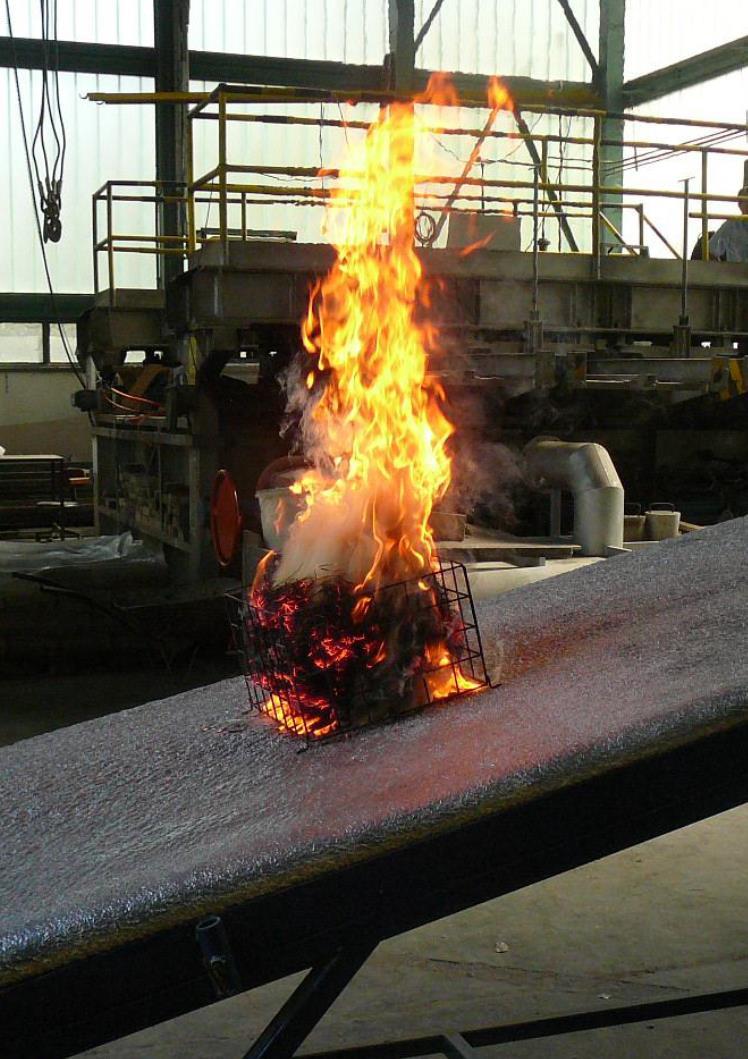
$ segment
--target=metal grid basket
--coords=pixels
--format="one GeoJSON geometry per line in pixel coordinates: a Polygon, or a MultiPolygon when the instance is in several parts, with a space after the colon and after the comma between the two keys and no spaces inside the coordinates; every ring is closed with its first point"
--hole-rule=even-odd
{"type": "Polygon", "coordinates": [[[416,578],[387,585],[362,596],[350,583],[332,577],[300,582],[251,597],[247,589],[229,596],[232,628],[247,684],[250,706],[272,717],[281,728],[314,742],[490,686],[466,570],[462,564],[444,560],[433,571],[416,578]]]}

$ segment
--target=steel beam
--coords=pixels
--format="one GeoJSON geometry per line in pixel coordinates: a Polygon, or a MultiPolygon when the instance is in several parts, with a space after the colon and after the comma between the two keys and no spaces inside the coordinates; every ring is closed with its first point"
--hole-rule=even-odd
{"type": "Polygon", "coordinates": [[[245,1054],[244,1059],[283,1059],[294,1055],[331,1006],[344,990],[369,957],[376,946],[376,940],[369,943],[363,941],[356,945],[342,949],[318,966],[312,969],[254,1044],[245,1054]]]}
{"type": "Polygon", "coordinates": [[[748,35],[626,82],[622,85],[622,104],[627,108],[640,105],[738,70],[748,65],[748,35]]]}
{"type": "MultiPolygon", "coordinates": [[[[154,0],[154,35],[156,58],[156,92],[185,92],[189,90],[189,57],[188,44],[189,0],[154,0]]],[[[159,102],[155,107],[156,159],[156,179],[171,183],[186,183],[188,173],[187,152],[187,109],[159,102]]],[[[187,231],[184,206],[174,201],[159,205],[159,234],[170,236],[185,236],[187,231]]],[[[182,258],[176,255],[157,256],[160,287],[184,270],[182,258]]]]}
{"type": "MultiPolygon", "coordinates": [[[[561,229],[571,252],[578,252],[578,245],[557,193],[548,181],[548,172],[542,172],[542,178],[547,184],[545,192],[558,218],[561,229]]],[[[535,166],[542,169],[542,158],[532,137],[530,129],[518,108],[514,114],[515,120],[520,131],[525,139],[525,144],[535,166]]]]}
{"type": "Polygon", "coordinates": [[[417,52],[425,37],[429,31],[441,8],[445,0],[434,0],[433,6],[417,35],[414,42],[414,51],[417,52]]]}
{"type": "Polygon", "coordinates": [[[390,53],[385,64],[389,67],[389,86],[396,91],[408,93],[412,88],[415,65],[415,7],[414,0],[389,0],[388,7],[390,53]]]}
{"type": "Polygon", "coordinates": [[[708,993],[622,1007],[602,1008],[596,1011],[575,1013],[466,1031],[456,1037],[436,1036],[394,1040],[383,1044],[356,1046],[316,1053],[305,1053],[305,1059],[414,1059],[418,1056],[445,1055],[477,1055],[476,1049],[518,1041],[554,1038],[573,1033],[586,1032],[608,1027],[615,1027],[748,1006],[748,989],[742,988],[715,993],[708,993]],[[453,1049],[446,1052],[445,1044],[453,1049]]]}
{"type": "Polygon", "coordinates": [[[558,0],[563,10],[569,24],[589,64],[594,77],[598,76],[598,62],[586,37],[582,28],[577,20],[571,5],[570,0],[558,0]]]}
{"type": "Polygon", "coordinates": [[[190,75],[192,79],[218,83],[241,83],[339,91],[354,91],[358,89],[376,90],[385,87],[382,65],[357,65],[318,60],[305,60],[266,56],[256,56],[233,53],[224,53],[192,50],[190,54],[190,75]]]}
{"type": "MultiPolygon", "coordinates": [[[[625,0],[600,0],[599,61],[597,78],[595,82],[603,102],[604,109],[609,112],[619,113],[623,110],[622,91],[624,75],[625,27],[625,0]]],[[[619,118],[607,118],[602,122],[601,141],[617,141],[615,146],[604,142],[599,149],[600,185],[615,185],[619,183],[620,173],[618,169],[623,159],[623,147],[617,145],[624,139],[624,122],[619,118]]],[[[623,218],[620,196],[606,196],[614,203],[605,208],[604,213],[617,230],[622,230],[623,218]]]]}
{"type": "MultiPolygon", "coordinates": [[[[333,92],[386,91],[385,69],[379,65],[356,65],[325,61],[190,50],[190,78],[219,84],[229,82],[319,90],[333,92]]],[[[61,41],[59,45],[59,67],[61,71],[156,77],[156,57],[154,48],[61,41]]],[[[527,77],[509,76],[502,79],[516,103],[523,106],[544,105],[587,108],[599,106],[602,100],[594,86],[585,82],[547,82],[527,77]]],[[[9,37],[0,37],[0,67],[13,67],[15,59],[20,68],[43,69],[43,44],[38,38],[15,38],[15,52],[9,37]]],[[[484,75],[456,73],[452,76],[462,97],[467,103],[480,103],[486,101],[487,79],[484,75]]],[[[421,92],[425,87],[432,71],[416,68],[413,77],[413,89],[421,92]]]]}
{"type": "MultiPolygon", "coordinates": [[[[60,41],[55,50],[55,62],[60,71],[129,76],[155,76],[155,53],[153,48],[147,47],[60,41]]],[[[41,39],[0,36],[0,67],[17,67],[28,69],[42,69],[44,65],[44,45],[41,39]]]]}
{"type": "Polygon", "coordinates": [[[56,293],[54,297],[54,306],[49,293],[0,293],[0,322],[24,323],[29,322],[73,322],[94,305],[94,294],[78,294],[56,293]]]}
{"type": "MultiPolygon", "coordinates": [[[[564,82],[559,81],[549,82],[523,76],[509,76],[500,78],[518,107],[543,106],[574,109],[594,109],[601,106],[601,97],[596,87],[592,83],[574,81],[564,82]]],[[[483,75],[456,72],[450,74],[462,101],[472,105],[482,103],[487,107],[487,95],[488,79],[483,75]]],[[[416,68],[414,75],[414,90],[421,91],[425,90],[431,71],[416,68]]]]}

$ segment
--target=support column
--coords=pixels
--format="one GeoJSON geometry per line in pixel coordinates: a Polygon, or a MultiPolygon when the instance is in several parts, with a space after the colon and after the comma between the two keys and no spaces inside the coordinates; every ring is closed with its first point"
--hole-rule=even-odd
{"type": "MultiPolygon", "coordinates": [[[[154,40],[156,52],[155,91],[189,91],[189,61],[188,40],[189,0],[154,0],[154,40]]],[[[187,119],[186,106],[160,102],[156,107],[156,180],[185,182],[187,178],[187,119]]],[[[183,206],[173,202],[161,204],[158,211],[159,235],[186,235],[186,212],[183,206]]],[[[159,287],[165,287],[172,278],[183,271],[183,259],[176,255],[159,256],[159,287]]]]}
{"type": "MultiPolygon", "coordinates": [[[[599,60],[596,86],[606,110],[620,113],[624,108],[623,98],[625,35],[625,0],[600,0],[599,60]]],[[[623,156],[623,147],[601,145],[599,154],[601,185],[619,185],[624,177],[619,167],[623,156]]],[[[611,140],[622,141],[624,134],[624,122],[616,119],[605,119],[602,124],[601,137],[603,141],[611,140]]],[[[622,219],[621,196],[603,195],[604,200],[614,204],[603,211],[618,231],[622,231],[622,219]]]]}
{"type": "Polygon", "coordinates": [[[388,5],[389,29],[389,87],[398,92],[410,93],[413,86],[413,75],[415,64],[415,0],[389,0],[388,5]]]}

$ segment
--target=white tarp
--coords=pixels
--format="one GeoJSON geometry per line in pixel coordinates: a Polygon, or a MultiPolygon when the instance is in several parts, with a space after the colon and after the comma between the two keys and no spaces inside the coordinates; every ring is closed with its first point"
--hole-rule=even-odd
{"type": "Polygon", "coordinates": [[[70,538],[63,540],[47,542],[19,541],[14,540],[0,541],[0,573],[31,572],[54,567],[64,567],[81,564],[89,564],[121,558],[138,559],[161,558],[146,547],[144,542],[134,539],[130,531],[117,535],[82,538],[70,538]]]}

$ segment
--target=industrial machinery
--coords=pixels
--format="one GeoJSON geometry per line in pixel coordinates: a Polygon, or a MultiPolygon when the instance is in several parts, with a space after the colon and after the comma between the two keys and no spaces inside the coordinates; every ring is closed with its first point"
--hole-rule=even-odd
{"type": "MultiPolygon", "coordinates": [[[[726,146],[745,128],[705,121],[697,138],[687,138],[686,121],[635,117],[653,127],[651,141],[607,140],[601,111],[562,111],[582,134],[561,133],[559,111],[538,105],[539,116],[559,117],[559,133],[533,134],[522,120],[519,135],[538,162],[516,176],[478,177],[469,168],[458,178],[432,173],[417,177],[417,225],[424,271],[437,295],[430,300],[429,317],[439,330],[444,353],[432,365],[450,393],[474,390],[488,410],[489,433],[519,448],[539,432],[568,440],[603,442],[611,452],[631,501],[674,500],[694,522],[748,512],[748,491],[738,470],[748,455],[742,429],[748,376],[748,269],[742,264],[689,259],[688,218],[700,219],[701,247],[735,198],[709,192],[708,163],[715,153],[732,156],[741,171],[748,151],[726,146]],[[623,187],[603,160],[610,143],[623,149],[691,153],[702,168],[701,191],[623,187]],[[677,250],[651,218],[652,203],[673,201],[683,210],[684,242],[677,250]],[[558,156],[578,150],[572,174],[551,175],[558,156]],[[693,473],[673,472],[671,454],[690,452],[693,473]],[[445,247],[431,245],[446,219],[452,230],[445,247]],[[623,236],[626,211],[636,218],[637,238],[623,236]],[[559,251],[551,252],[545,230],[558,230],[559,251]],[[461,245],[477,227],[484,236],[475,247],[461,245]],[[654,257],[656,246],[664,246],[670,258],[654,257]]],[[[217,471],[228,472],[235,485],[240,526],[260,532],[254,496],[258,476],[269,462],[287,453],[288,440],[279,436],[285,401],[277,379],[299,349],[299,322],[305,313],[311,283],[332,264],[332,249],[324,243],[298,242],[293,231],[251,231],[247,219],[254,204],[274,201],[308,207],[325,203],[335,170],[237,162],[227,151],[231,122],[274,121],[273,115],[253,115],[252,104],[274,98],[251,87],[220,85],[213,92],[190,95],[190,143],[196,123],[209,119],[218,126],[217,165],[184,183],[108,181],[94,196],[94,216],[106,213],[106,231],[93,230],[97,301],[78,323],[78,356],[86,367],[88,388],[75,398],[93,414],[97,525],[102,533],[130,529],[163,545],[176,577],[195,580],[219,570],[210,538],[211,496],[217,471]],[[153,254],[161,264],[161,290],[133,290],[116,286],[116,259],[121,252],[153,254]],[[118,203],[151,202],[159,222],[154,233],[125,235],[117,230],[118,203]],[[100,283],[99,260],[106,256],[107,285],[100,283]],[[205,221],[211,206],[218,215],[217,228],[205,221]],[[166,217],[177,218],[175,230],[166,231],[166,217]]],[[[475,128],[477,146],[508,134],[475,128]]],[[[331,119],[278,116],[276,121],[336,124],[331,119]]],[[[314,104],[334,97],[309,91],[300,100],[314,104]]],[[[129,97],[96,97],[115,104],[129,97]]]]}

